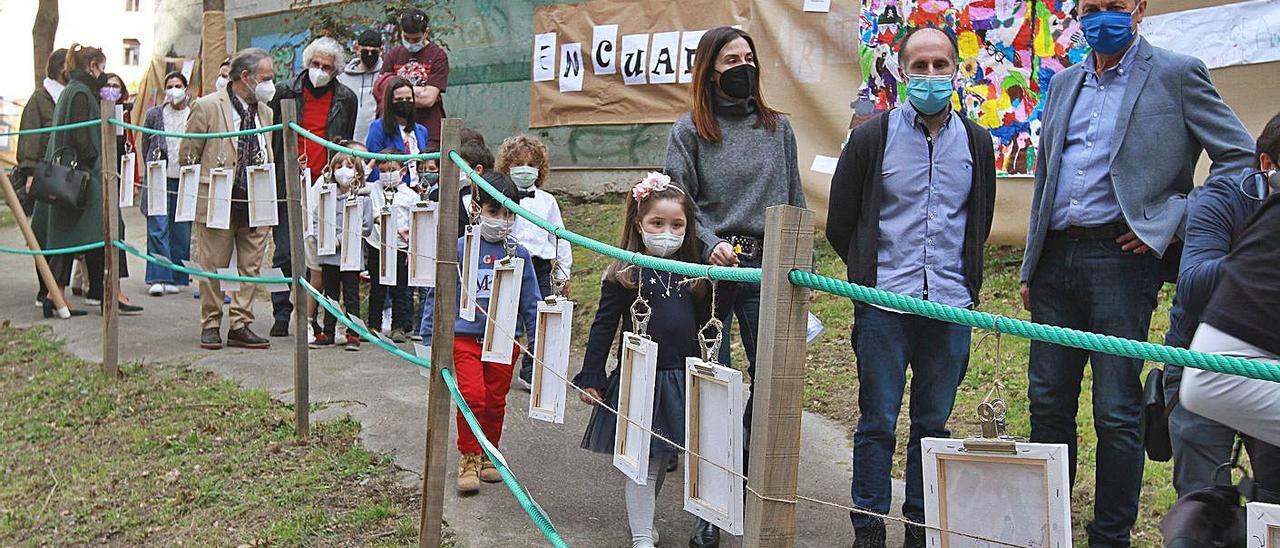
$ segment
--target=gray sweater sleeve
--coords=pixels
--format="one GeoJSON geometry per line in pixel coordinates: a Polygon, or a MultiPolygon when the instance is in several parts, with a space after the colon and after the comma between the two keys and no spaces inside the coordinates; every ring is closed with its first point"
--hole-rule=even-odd
{"type": "Polygon", "coordinates": [[[802,181],[799,173],[798,154],[798,149],[794,132],[792,127],[786,118],[782,118],[779,122],[780,128],[784,133],[784,138],[786,145],[785,156],[787,163],[787,171],[789,195],[789,204],[796,207],[806,208],[807,204],[802,181]]]}
{"type": "MultiPolygon", "coordinates": [[[[703,190],[703,185],[700,179],[695,158],[698,151],[698,136],[696,128],[689,114],[685,114],[674,123],[668,144],[665,164],[666,174],[685,189],[696,205],[698,197],[703,190]]],[[[699,240],[703,245],[703,259],[707,259],[715,246],[724,240],[704,222],[702,215],[696,215],[695,222],[699,240]]]]}

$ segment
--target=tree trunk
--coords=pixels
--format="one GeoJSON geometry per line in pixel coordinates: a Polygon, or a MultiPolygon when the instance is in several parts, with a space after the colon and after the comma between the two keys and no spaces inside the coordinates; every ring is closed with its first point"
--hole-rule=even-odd
{"type": "Polygon", "coordinates": [[[203,15],[201,20],[200,79],[199,87],[202,95],[215,91],[215,85],[220,64],[227,56],[225,14],[224,16],[225,0],[202,0],[203,15]]]}
{"type": "Polygon", "coordinates": [[[224,11],[225,4],[224,0],[203,0],[203,11],[224,11]]]}
{"type": "Polygon", "coordinates": [[[33,70],[34,84],[37,88],[42,85],[43,78],[47,76],[45,72],[49,56],[51,55],[59,21],[58,0],[39,0],[38,6],[32,29],[33,59],[33,70]]]}

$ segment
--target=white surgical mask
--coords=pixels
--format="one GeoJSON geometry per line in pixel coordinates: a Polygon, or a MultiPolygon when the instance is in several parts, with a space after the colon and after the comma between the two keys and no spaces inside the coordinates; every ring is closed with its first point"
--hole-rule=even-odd
{"type": "Polygon", "coordinates": [[[218,76],[215,82],[215,87],[217,91],[221,91],[225,90],[229,82],[229,78],[222,76],[218,76]]]}
{"type": "Polygon", "coordinates": [[[514,222],[500,219],[481,216],[480,221],[480,234],[483,239],[491,243],[495,243],[504,242],[506,238],[511,232],[514,222]]]}
{"type": "Polygon", "coordinates": [[[413,43],[407,42],[403,42],[406,49],[411,53],[417,53],[421,51],[426,45],[421,42],[417,42],[413,43]]]}
{"type": "Polygon", "coordinates": [[[274,96],[276,91],[274,82],[270,80],[266,80],[258,83],[255,87],[255,97],[258,102],[270,102],[274,96]]]}
{"type": "Polygon", "coordinates": [[[642,231],[642,239],[646,249],[647,254],[659,257],[669,257],[678,251],[682,246],[684,239],[684,234],[676,235],[669,231],[653,233],[642,231]]]}
{"type": "Polygon", "coordinates": [[[332,76],[327,72],[319,68],[313,67],[308,69],[309,78],[312,84],[315,88],[322,88],[326,86],[330,83],[332,76]]]}
{"type": "Polygon", "coordinates": [[[538,168],[530,166],[517,166],[511,168],[509,175],[517,186],[521,189],[527,189],[534,186],[538,178],[539,174],[538,168]]]}
{"type": "Polygon", "coordinates": [[[183,104],[186,100],[187,97],[185,89],[177,88],[169,88],[165,90],[166,96],[169,103],[175,106],[183,104]]]}
{"type": "Polygon", "coordinates": [[[355,170],[350,167],[341,167],[334,171],[335,180],[341,185],[351,185],[355,178],[355,170]]]}

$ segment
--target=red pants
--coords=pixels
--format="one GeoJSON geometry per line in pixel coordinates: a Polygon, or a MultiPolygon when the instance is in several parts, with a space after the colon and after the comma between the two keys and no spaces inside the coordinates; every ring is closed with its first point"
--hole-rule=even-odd
{"type": "MultiPolygon", "coordinates": [[[[518,350],[513,349],[513,356],[509,363],[482,362],[480,358],[482,351],[480,342],[473,337],[457,336],[454,345],[454,372],[459,390],[478,421],[485,436],[495,447],[499,446],[505,414],[506,398],[512,381],[513,365],[518,357],[518,350]]],[[[479,454],[484,452],[459,409],[457,413],[457,447],[462,454],[479,454]]]]}

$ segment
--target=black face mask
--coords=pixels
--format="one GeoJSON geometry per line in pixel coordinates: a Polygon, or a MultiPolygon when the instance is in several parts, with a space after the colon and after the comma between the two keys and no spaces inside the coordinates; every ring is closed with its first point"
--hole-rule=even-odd
{"type": "Polygon", "coordinates": [[[361,63],[365,66],[371,69],[377,65],[379,58],[379,53],[372,51],[361,52],[360,57],[361,63]]]}
{"type": "Polygon", "coordinates": [[[392,105],[392,113],[399,117],[408,119],[414,112],[414,103],[406,101],[404,102],[394,102],[392,105]]]}
{"type": "Polygon", "coordinates": [[[747,99],[753,96],[756,87],[758,72],[755,66],[748,64],[742,64],[720,73],[719,84],[720,89],[728,96],[735,99],[747,99]]]}

